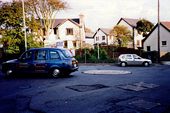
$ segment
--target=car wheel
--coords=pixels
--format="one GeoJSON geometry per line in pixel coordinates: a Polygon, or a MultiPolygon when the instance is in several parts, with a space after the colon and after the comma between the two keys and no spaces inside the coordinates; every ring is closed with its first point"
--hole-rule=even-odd
{"type": "Polygon", "coordinates": [[[7,70],[5,73],[5,77],[11,77],[13,73],[13,70],[11,69],[7,70]]]}
{"type": "Polygon", "coordinates": [[[121,62],[121,66],[124,67],[126,66],[126,63],[125,62],[121,62]]]}
{"type": "Polygon", "coordinates": [[[148,68],[149,64],[148,62],[144,62],[143,64],[146,68],[147,66],[148,68]]]}
{"type": "Polygon", "coordinates": [[[59,76],[60,72],[60,70],[58,69],[53,69],[50,74],[51,76],[55,78],[59,76]]]}

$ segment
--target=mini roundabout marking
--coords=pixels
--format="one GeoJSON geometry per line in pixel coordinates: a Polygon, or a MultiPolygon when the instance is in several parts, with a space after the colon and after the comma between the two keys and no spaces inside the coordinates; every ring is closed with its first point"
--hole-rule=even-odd
{"type": "Polygon", "coordinates": [[[81,72],[85,74],[99,75],[115,75],[122,74],[120,75],[127,74],[132,74],[132,72],[123,70],[89,70],[81,72]]]}

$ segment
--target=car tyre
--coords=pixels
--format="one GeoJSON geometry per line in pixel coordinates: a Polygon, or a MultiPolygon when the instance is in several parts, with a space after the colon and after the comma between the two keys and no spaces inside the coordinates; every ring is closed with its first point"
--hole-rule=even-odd
{"type": "Polygon", "coordinates": [[[143,64],[146,68],[147,66],[148,68],[149,64],[148,62],[144,62],[143,64]]]}
{"type": "Polygon", "coordinates": [[[11,78],[13,74],[13,70],[11,69],[7,69],[9,70],[6,70],[5,74],[5,78],[11,78]]]}
{"type": "Polygon", "coordinates": [[[50,75],[54,78],[55,78],[59,77],[60,71],[60,70],[56,68],[51,70],[50,75]]]}
{"type": "Polygon", "coordinates": [[[121,62],[120,66],[121,64],[121,67],[125,67],[127,65],[126,62],[121,62]]]}

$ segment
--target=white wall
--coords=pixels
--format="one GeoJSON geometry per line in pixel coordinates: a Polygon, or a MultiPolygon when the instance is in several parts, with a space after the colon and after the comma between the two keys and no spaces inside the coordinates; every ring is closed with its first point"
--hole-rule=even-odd
{"type": "Polygon", "coordinates": [[[73,45],[73,41],[80,40],[80,27],[77,25],[68,20],[67,21],[63,23],[63,24],[58,27],[58,31],[56,32],[59,34],[54,34],[54,30],[53,29],[49,37],[45,42],[45,46],[47,47],[51,47],[51,45],[55,45],[58,40],[61,41],[67,41],[67,48],[70,49],[75,49],[75,47],[73,45]],[[73,30],[73,35],[67,35],[66,32],[67,32],[66,29],[68,28],[72,28],[73,30]]]}
{"type": "MultiPolygon", "coordinates": [[[[134,41],[135,49],[137,49],[137,47],[142,47],[142,41],[144,38],[142,35],[138,34],[137,30],[135,28],[134,30],[134,41]],[[137,40],[141,41],[140,42],[140,45],[137,45],[137,40]]],[[[123,20],[121,20],[119,24],[120,25],[126,26],[131,32],[132,37],[133,35],[133,30],[132,26],[131,26],[128,24],[123,20]]]]}
{"type": "Polygon", "coordinates": [[[94,38],[86,38],[85,41],[85,43],[91,44],[93,47],[94,43],[94,38]]]}
{"type": "Polygon", "coordinates": [[[107,41],[107,37],[108,39],[107,35],[100,30],[99,31],[95,31],[97,32],[94,38],[95,42],[94,40],[95,45],[97,43],[101,44],[102,43],[107,43],[105,44],[109,43],[107,41]],[[102,36],[105,36],[105,40],[102,40],[102,36]],[[95,40],[97,39],[98,36],[99,38],[99,40],[95,40]]]}
{"type": "MultiPolygon", "coordinates": [[[[165,29],[164,27],[160,26],[160,51],[163,52],[170,52],[170,32],[165,29]],[[167,41],[167,45],[166,46],[162,46],[162,41],[167,41]]],[[[144,46],[144,50],[147,51],[147,46],[150,46],[151,47],[151,51],[157,51],[158,49],[158,33],[157,35],[158,31],[158,26],[146,40],[145,39],[144,46]]]]}

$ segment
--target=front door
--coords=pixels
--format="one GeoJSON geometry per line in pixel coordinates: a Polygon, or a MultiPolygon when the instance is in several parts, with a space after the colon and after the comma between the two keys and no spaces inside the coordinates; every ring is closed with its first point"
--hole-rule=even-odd
{"type": "Polygon", "coordinates": [[[28,73],[32,72],[33,68],[33,52],[32,51],[28,51],[24,53],[20,58],[16,68],[16,71],[23,73],[28,73]]]}

